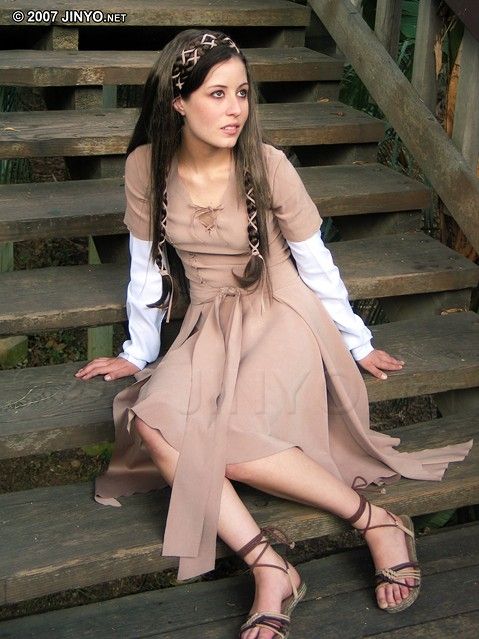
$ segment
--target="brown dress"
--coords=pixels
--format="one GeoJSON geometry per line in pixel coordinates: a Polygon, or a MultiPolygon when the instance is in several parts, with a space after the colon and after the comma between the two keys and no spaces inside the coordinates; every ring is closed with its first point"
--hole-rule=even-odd
{"type": "MultiPolygon", "coordinates": [[[[440,480],[449,462],[463,460],[473,442],[413,453],[397,452],[398,439],[370,429],[368,399],[363,379],[335,324],[316,295],[299,278],[286,241],[303,241],[320,229],[321,220],[296,171],[282,152],[264,143],[263,148],[273,196],[273,208],[267,218],[270,252],[267,264],[273,287],[273,301],[265,303],[261,288],[253,292],[238,288],[231,271],[241,275],[250,256],[245,202],[236,198],[234,170],[220,208],[206,210],[194,204],[179,176],[175,157],[167,181],[168,200],[167,239],[179,253],[189,281],[191,301],[177,338],[165,356],[136,375],[137,382],[117,395],[113,407],[116,432],[115,450],[108,470],[96,482],[96,499],[103,504],[119,505],[115,497],[160,488],[166,485],[132,424],[135,415],[157,430],[180,454],[172,492],[164,540],[163,555],[180,557],[179,579],[186,579],[214,568],[218,515],[225,465],[257,459],[297,446],[349,486],[358,474],[369,482],[395,481],[401,476],[417,479],[440,480]]],[[[149,208],[146,194],[150,146],[144,144],[128,156],[125,173],[127,203],[125,223],[138,239],[149,240],[149,208]]]]}

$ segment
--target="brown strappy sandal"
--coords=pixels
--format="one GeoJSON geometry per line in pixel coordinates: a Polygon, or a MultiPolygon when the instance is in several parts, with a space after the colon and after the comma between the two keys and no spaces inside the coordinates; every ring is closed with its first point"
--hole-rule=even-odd
{"type": "Polygon", "coordinates": [[[243,558],[259,545],[264,544],[263,548],[254,562],[247,570],[250,571],[257,567],[269,567],[278,569],[286,573],[290,580],[292,588],[292,595],[284,599],[281,606],[281,613],[265,612],[260,612],[250,615],[246,621],[241,627],[239,633],[239,639],[241,639],[242,634],[248,630],[255,628],[264,628],[273,631],[278,639],[286,639],[289,637],[291,621],[291,613],[297,605],[304,597],[307,589],[305,583],[301,581],[298,588],[295,587],[287,562],[283,557],[284,567],[271,564],[258,563],[265,552],[270,545],[268,536],[278,542],[286,544],[293,548],[294,542],[291,543],[283,533],[279,529],[269,528],[262,528],[259,534],[241,548],[237,554],[243,558]]]}
{"type": "Polygon", "coordinates": [[[369,507],[368,520],[365,528],[358,529],[363,536],[371,529],[385,527],[396,527],[403,531],[406,535],[406,542],[409,561],[390,568],[386,568],[375,571],[376,583],[375,593],[385,583],[397,584],[411,589],[409,595],[398,604],[380,609],[390,613],[396,613],[404,610],[413,604],[418,597],[421,584],[421,573],[417,560],[414,529],[413,523],[409,516],[405,515],[399,515],[395,516],[387,510],[386,511],[395,523],[370,526],[372,511],[371,504],[366,500],[364,496],[358,493],[360,500],[359,508],[353,516],[347,519],[352,525],[359,520],[368,505],[369,507]],[[407,578],[413,578],[418,582],[414,585],[408,585],[401,581],[407,578]]]}

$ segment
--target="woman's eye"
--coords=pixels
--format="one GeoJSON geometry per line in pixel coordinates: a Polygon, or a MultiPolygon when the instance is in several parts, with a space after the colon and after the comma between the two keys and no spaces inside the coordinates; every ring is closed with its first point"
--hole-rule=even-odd
{"type": "Polygon", "coordinates": [[[216,90],[216,91],[212,93],[212,95],[217,97],[221,97],[222,96],[217,96],[217,94],[223,94],[223,91],[221,90],[216,90]]]}
{"type": "Polygon", "coordinates": [[[247,97],[248,95],[248,91],[247,89],[243,89],[238,93],[242,94],[242,97],[247,97]]]}

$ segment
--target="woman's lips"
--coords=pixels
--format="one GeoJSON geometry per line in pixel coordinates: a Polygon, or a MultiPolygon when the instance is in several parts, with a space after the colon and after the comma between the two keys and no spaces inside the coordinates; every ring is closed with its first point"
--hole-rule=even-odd
{"type": "Polygon", "coordinates": [[[239,129],[239,125],[228,125],[224,127],[222,127],[222,130],[226,133],[230,135],[233,135],[237,133],[239,129]]]}

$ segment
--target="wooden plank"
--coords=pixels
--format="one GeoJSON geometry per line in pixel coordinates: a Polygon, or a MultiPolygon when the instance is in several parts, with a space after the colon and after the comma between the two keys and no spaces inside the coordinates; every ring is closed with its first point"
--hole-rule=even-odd
{"type": "MultiPolygon", "coordinates": [[[[0,158],[23,157],[104,155],[125,153],[139,112],[137,108],[110,109],[79,111],[19,112],[0,113],[0,158]]],[[[325,103],[313,103],[259,104],[259,112],[265,135],[273,144],[286,145],[305,145],[376,142],[381,138],[384,131],[384,122],[337,102],[332,101],[325,103]]]]}
{"type": "Polygon", "coordinates": [[[375,297],[379,298],[400,295],[409,295],[444,290],[451,290],[476,286],[479,276],[479,267],[453,250],[448,248],[421,232],[415,232],[406,234],[382,236],[330,243],[328,246],[347,286],[351,300],[375,297]]]}
{"type": "MultiPolygon", "coordinates": [[[[333,615],[330,606],[335,601],[343,605],[354,591],[361,591],[359,607],[355,609],[358,616],[355,639],[385,623],[394,638],[404,637],[404,626],[412,638],[437,636],[446,638],[446,634],[417,634],[417,629],[426,626],[436,627],[437,621],[428,621],[442,614],[442,606],[435,605],[439,597],[457,611],[471,608],[474,592],[473,587],[465,605],[461,587],[452,594],[448,588],[444,589],[442,577],[453,567],[453,577],[467,574],[467,570],[479,563],[477,526],[446,530],[418,539],[418,549],[422,570],[427,582],[419,600],[407,615],[387,615],[374,608],[371,592],[371,565],[366,549],[358,549],[307,562],[300,566],[301,573],[308,585],[306,598],[294,614],[293,628],[297,636],[317,638],[310,632],[317,629],[317,619],[321,619],[321,629],[326,625],[330,631],[336,626],[336,636],[342,636],[343,616],[339,614],[333,615]],[[316,623],[305,629],[308,634],[299,634],[299,626],[306,626],[310,611],[316,611],[316,623]],[[418,615],[427,621],[418,627],[418,615]],[[327,620],[323,615],[330,608],[327,620]]],[[[184,630],[183,638],[190,635],[186,633],[197,625],[204,631],[204,637],[221,636],[230,639],[244,619],[252,598],[252,581],[249,575],[234,577],[148,592],[7,621],[0,624],[0,637],[11,639],[49,639],[54,636],[58,639],[116,639],[121,631],[122,639],[135,639],[139,637],[165,637],[165,632],[169,633],[184,630]],[[211,635],[211,625],[218,622],[227,623],[222,635],[211,635]]],[[[468,619],[474,619],[475,612],[462,613],[462,624],[449,626],[451,618],[441,618],[448,628],[462,627],[468,619]]],[[[373,635],[382,639],[387,634],[373,635]]],[[[460,635],[472,638],[472,634],[460,635]]]]}
{"type": "MultiPolygon", "coordinates": [[[[0,436],[0,458],[16,457],[85,445],[114,439],[111,412],[112,399],[120,390],[133,381],[132,378],[107,383],[98,378],[84,383],[73,377],[82,362],[52,366],[0,372],[0,403],[1,409],[0,436]]],[[[479,386],[479,355],[477,314],[468,312],[417,320],[410,320],[372,327],[375,346],[386,350],[407,362],[402,370],[390,373],[387,380],[379,380],[363,372],[370,402],[479,386]]],[[[166,332],[163,325],[162,340],[166,332]]]]}
{"type": "MultiPolygon", "coordinates": [[[[473,611],[460,614],[456,612],[452,616],[422,623],[418,625],[410,626],[406,627],[408,639],[429,639],[432,637],[435,639],[449,639],[452,637],[461,637],[461,639],[477,639],[479,624],[479,611],[473,611]]],[[[404,639],[405,628],[401,628],[396,630],[389,630],[383,633],[372,635],[364,639],[398,639],[404,639]]],[[[447,599],[451,590],[446,588],[443,594],[444,599],[447,599]]],[[[460,592],[462,588],[459,584],[457,591],[460,592]]]]}
{"type": "MultiPolygon", "coordinates": [[[[168,490],[122,498],[122,508],[101,507],[91,497],[91,483],[86,483],[16,492],[0,496],[0,511],[2,515],[2,542],[9,551],[0,557],[0,581],[4,594],[0,603],[11,603],[73,587],[79,587],[128,575],[152,572],[176,565],[174,558],[161,556],[162,538],[167,514],[168,490]]],[[[449,466],[446,480],[429,482],[414,480],[403,480],[387,489],[385,494],[373,496],[372,500],[397,512],[407,512],[414,515],[476,503],[479,497],[479,446],[474,446],[465,461],[449,466]]],[[[310,507],[286,501],[246,488],[241,493],[241,497],[260,525],[273,525],[283,528],[292,539],[303,540],[344,530],[346,526],[342,520],[310,507]]],[[[447,418],[392,431],[405,440],[405,448],[422,448],[467,440],[478,435],[479,425],[476,415],[462,415],[456,419],[447,418]]],[[[219,545],[218,555],[229,554],[225,546],[219,545]]]]}
{"type": "MultiPolygon", "coordinates": [[[[144,85],[151,68],[158,56],[159,51],[43,51],[27,49],[9,50],[0,51],[0,85],[15,86],[73,86],[96,85],[144,85]]],[[[337,81],[341,78],[343,67],[342,61],[304,47],[293,47],[282,49],[248,48],[242,49],[250,64],[254,79],[258,82],[337,81]]]]}
{"type": "Polygon", "coordinates": [[[57,267],[17,271],[3,274],[0,283],[0,295],[5,295],[4,300],[10,299],[9,310],[3,305],[0,314],[0,327],[5,326],[5,333],[16,333],[23,332],[23,326],[29,325],[27,332],[35,332],[48,328],[103,325],[125,320],[125,293],[128,280],[128,266],[119,264],[104,264],[57,267]],[[28,318],[29,311],[34,313],[28,318]]]}
{"type": "MultiPolygon", "coordinates": [[[[0,241],[17,241],[30,239],[123,233],[127,231],[122,221],[125,209],[124,178],[108,178],[106,179],[78,180],[60,182],[0,185],[0,241]]],[[[366,164],[327,166],[299,168],[298,171],[309,193],[323,217],[416,210],[429,206],[431,201],[431,191],[423,184],[380,164],[366,164]]]]}
{"type": "MultiPolygon", "coordinates": [[[[0,299],[6,300],[0,311],[0,334],[30,333],[48,329],[79,326],[98,326],[126,320],[125,293],[128,277],[128,266],[123,263],[56,267],[16,271],[2,274],[0,281],[0,299]]],[[[474,287],[479,279],[479,267],[463,256],[420,232],[352,240],[328,244],[348,289],[350,300],[414,294],[474,287]]],[[[179,304],[175,310],[175,317],[180,317],[182,310],[179,304]]]]}
{"type": "MultiPolygon", "coordinates": [[[[185,26],[198,25],[215,27],[219,25],[228,26],[307,26],[309,22],[309,8],[282,0],[138,0],[127,5],[120,0],[113,0],[109,2],[97,2],[93,0],[85,0],[79,8],[83,10],[99,10],[107,14],[118,13],[127,14],[124,21],[112,22],[107,18],[103,21],[95,21],[95,15],[89,20],[85,19],[81,22],[69,20],[70,16],[65,10],[75,8],[65,0],[17,0],[13,8],[18,11],[38,10],[43,11],[58,10],[58,14],[53,21],[34,22],[30,23],[25,20],[19,24],[42,27],[51,23],[56,25],[81,27],[122,26],[185,26]]],[[[0,25],[15,26],[12,17],[12,4],[10,0],[0,0],[0,25]]]]}

